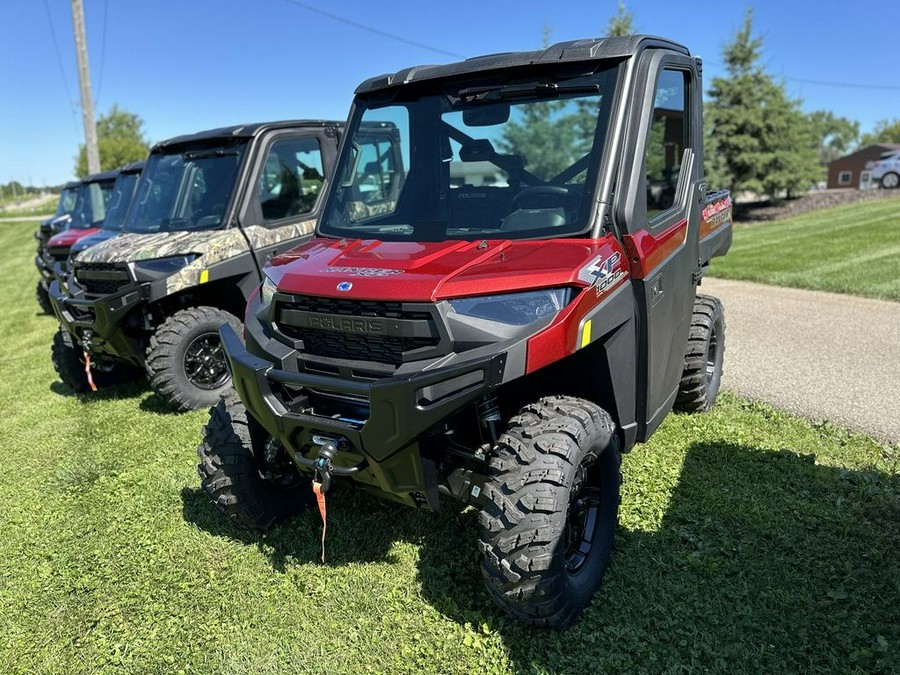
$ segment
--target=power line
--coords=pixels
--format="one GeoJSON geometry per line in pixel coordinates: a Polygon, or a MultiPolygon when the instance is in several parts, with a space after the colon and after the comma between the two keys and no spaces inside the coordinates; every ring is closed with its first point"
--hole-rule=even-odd
{"type": "Polygon", "coordinates": [[[98,108],[98,103],[102,87],[105,61],[105,48],[107,32],[108,0],[104,0],[103,21],[103,25],[101,41],[100,64],[97,89],[94,98],[94,106],[98,108]]]}
{"type": "Polygon", "coordinates": [[[835,82],[815,80],[785,76],[785,79],[790,81],[814,85],[823,86],[863,89],[900,91],[900,86],[892,85],[867,84],[840,82],[835,82]]]}
{"type": "Polygon", "coordinates": [[[465,58],[463,55],[437,48],[421,43],[410,40],[400,36],[377,29],[372,27],[331,13],[298,0],[285,0],[289,3],[328,18],[389,39],[435,53],[456,58],[465,58]]]}
{"type": "Polygon", "coordinates": [[[73,126],[77,137],[78,129],[76,119],[75,109],[77,105],[72,96],[68,85],[55,31],[49,6],[48,0],[44,0],[44,5],[46,12],[57,61],[69,104],[72,117],[73,126]]]}
{"type": "Polygon", "coordinates": [[[70,104],[74,105],[75,103],[71,95],[68,85],[55,32],[49,7],[48,0],[44,0],[44,4],[47,15],[48,21],[56,55],[58,64],[63,82],[70,104]]]}
{"type": "MultiPolygon", "coordinates": [[[[820,86],[827,86],[839,88],[869,89],[876,90],[900,91],[900,86],[895,85],[869,84],[842,82],[800,78],[784,75],[779,75],[783,80],[820,86]]],[[[714,66],[724,70],[728,70],[728,66],[721,62],[704,59],[704,65],[714,66]]]]}

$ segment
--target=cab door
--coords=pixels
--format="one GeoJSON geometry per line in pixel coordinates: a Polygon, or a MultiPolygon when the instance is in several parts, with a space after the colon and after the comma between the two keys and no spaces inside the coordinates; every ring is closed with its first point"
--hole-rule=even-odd
{"type": "Polygon", "coordinates": [[[619,185],[616,215],[629,261],[639,322],[638,334],[637,441],[647,440],[674,404],[679,384],[696,291],[700,213],[707,188],[702,180],[702,135],[701,92],[696,61],[688,57],[661,51],[646,51],[636,67],[638,91],[633,99],[619,185]]]}
{"type": "Polygon", "coordinates": [[[323,203],[326,185],[334,162],[335,132],[333,128],[275,132],[266,141],[257,155],[242,209],[240,221],[260,269],[272,258],[306,241],[303,237],[312,235],[323,203]]]}

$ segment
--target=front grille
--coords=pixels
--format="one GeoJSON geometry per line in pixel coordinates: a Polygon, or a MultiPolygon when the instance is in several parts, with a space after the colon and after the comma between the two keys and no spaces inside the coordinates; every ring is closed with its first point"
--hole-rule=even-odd
{"type": "Polygon", "coordinates": [[[56,261],[65,261],[69,254],[71,247],[67,246],[48,246],[48,255],[56,261]]]}
{"type": "Polygon", "coordinates": [[[283,335],[302,341],[301,350],[311,356],[386,364],[396,367],[412,357],[423,358],[422,353],[410,354],[415,350],[425,350],[436,347],[441,343],[433,314],[427,306],[409,306],[399,302],[386,302],[295,296],[288,301],[279,300],[276,309],[276,326],[283,335]],[[348,317],[347,330],[331,328],[326,329],[305,325],[306,312],[335,324],[332,317],[348,317]],[[364,324],[366,319],[387,319],[384,335],[353,331],[352,326],[364,324]]]}
{"type": "Polygon", "coordinates": [[[86,293],[94,295],[105,295],[115,293],[130,282],[130,276],[125,266],[112,263],[75,263],[75,278],[86,293]]]}

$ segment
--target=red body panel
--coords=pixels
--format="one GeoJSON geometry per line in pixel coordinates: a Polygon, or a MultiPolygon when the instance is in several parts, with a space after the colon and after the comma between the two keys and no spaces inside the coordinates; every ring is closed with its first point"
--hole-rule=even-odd
{"type": "MultiPolygon", "coordinates": [[[[585,287],[571,304],[559,313],[551,325],[529,338],[527,345],[526,373],[530,373],[574,353],[580,346],[579,335],[582,321],[586,315],[604,301],[611,293],[629,280],[628,266],[621,246],[615,238],[608,236],[602,242],[599,252],[602,260],[609,260],[618,258],[609,270],[611,282],[603,287],[595,284],[585,287]]],[[[602,327],[598,327],[597,336],[603,333],[602,327]]]]}
{"type": "Polygon", "coordinates": [[[599,239],[569,239],[534,241],[491,240],[486,242],[383,242],[375,240],[351,240],[315,239],[274,259],[268,272],[277,283],[280,291],[326,297],[343,297],[369,300],[432,301],[469,296],[522,291],[539,288],[588,285],[578,279],[579,273],[603,252],[610,253],[622,250],[612,236],[599,239]],[[352,289],[341,293],[336,287],[343,282],[352,282],[352,289]]]}
{"type": "Polygon", "coordinates": [[[47,243],[48,246],[71,246],[81,239],[100,231],[100,228],[91,228],[67,230],[59,233],[50,238],[47,243]]]}
{"type": "Polygon", "coordinates": [[[582,289],[574,301],[557,316],[551,325],[537,333],[528,340],[526,372],[531,372],[571,354],[579,348],[579,333],[582,319],[614,290],[629,280],[628,266],[623,248],[612,235],[599,239],[570,239],[535,241],[492,240],[485,243],[452,241],[430,243],[414,242],[383,242],[372,240],[339,241],[328,239],[316,239],[275,258],[267,271],[282,292],[328,297],[343,297],[364,300],[390,300],[431,302],[446,299],[568,286],[582,289]],[[352,283],[347,291],[338,291],[338,284],[352,283]]]}
{"type": "Polygon", "coordinates": [[[658,265],[685,243],[687,234],[687,220],[683,220],[656,236],[645,230],[640,230],[631,235],[624,235],[623,238],[632,276],[638,279],[643,279],[650,275],[658,265]]]}

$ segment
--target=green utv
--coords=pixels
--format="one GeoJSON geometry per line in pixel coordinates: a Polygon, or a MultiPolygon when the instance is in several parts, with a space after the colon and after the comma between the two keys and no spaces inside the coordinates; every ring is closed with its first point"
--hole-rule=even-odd
{"type": "Polygon", "coordinates": [[[333,165],[341,123],[328,121],[283,121],[210,130],[158,143],[150,152],[120,235],[78,253],[67,279],[52,282],[49,296],[61,326],[52,343],[52,359],[60,380],[79,392],[128,379],[145,370],[154,391],[175,410],[199,409],[214,404],[231,382],[217,330],[225,323],[238,329],[248,297],[260,285],[262,268],[270,258],[309,238],[319,213],[323,189],[333,165]]]}
{"type": "Polygon", "coordinates": [[[611,559],[620,495],[620,454],[649,439],[673,408],[696,413],[714,406],[721,379],[726,328],[721,303],[696,291],[711,260],[730,247],[732,202],[728,191],[711,191],[704,177],[701,63],[683,46],[660,38],[634,36],[565,42],[537,52],[498,54],[441,66],[422,66],[368,80],[358,87],[315,238],[273,260],[246,311],[243,341],[227,324],[220,330],[236,393],[212,410],[199,451],[202,486],[216,506],[237,525],[265,528],[293,516],[338,483],[354,484],[407,506],[435,510],[450,498],[477,509],[482,571],[491,596],[511,615],[530,624],[564,628],[588,605],[611,559]],[[374,124],[392,124],[395,152],[367,143],[365,128],[374,124]]]}

